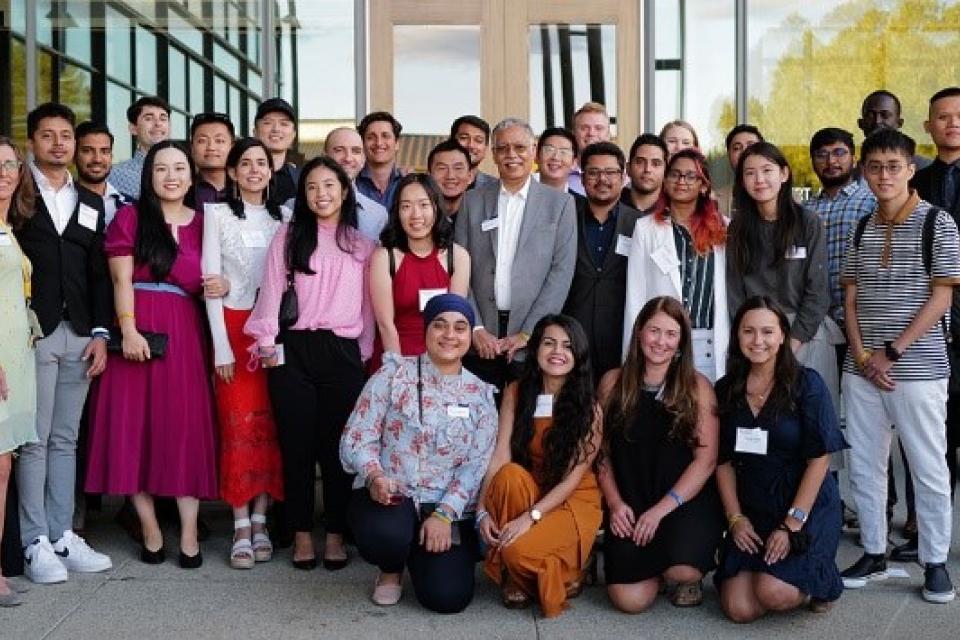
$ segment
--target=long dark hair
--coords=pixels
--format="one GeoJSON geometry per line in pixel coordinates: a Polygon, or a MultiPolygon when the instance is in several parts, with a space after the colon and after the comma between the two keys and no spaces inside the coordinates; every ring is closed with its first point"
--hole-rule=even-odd
{"type": "Polygon", "coordinates": [[[325,155],[320,155],[307,162],[301,171],[297,189],[293,213],[286,239],[286,264],[289,269],[307,274],[315,273],[309,266],[310,259],[317,247],[318,224],[315,213],[309,208],[306,197],[306,182],[312,171],[320,166],[326,168],[335,174],[345,195],[341,208],[336,233],[336,242],[339,249],[346,253],[352,253],[357,235],[357,212],[356,197],[349,177],[337,162],[325,155]]]}
{"type": "Polygon", "coordinates": [[[534,435],[533,419],[538,395],[543,393],[543,373],[537,361],[537,353],[547,327],[556,326],[565,331],[570,340],[574,364],[555,399],[553,407],[553,424],[543,440],[544,461],[543,478],[546,487],[555,487],[573,467],[587,460],[593,452],[592,429],[595,412],[595,396],[587,337],[580,323],[572,317],[560,314],[551,314],[543,317],[535,326],[528,343],[528,354],[517,384],[517,402],[511,438],[511,459],[526,468],[531,469],[530,443],[534,435]]]}
{"type": "Polygon", "coordinates": [[[662,312],[678,323],[681,329],[681,336],[675,357],[669,366],[664,382],[661,399],[672,420],[669,436],[692,447],[698,446],[697,429],[699,419],[698,386],[692,347],[692,333],[688,316],[680,301],[670,296],[654,297],[646,303],[638,315],[632,330],[626,359],[620,374],[606,402],[604,436],[605,446],[609,445],[613,435],[617,433],[628,435],[627,430],[634,420],[641,400],[642,387],[646,364],[641,344],[641,335],[645,326],[657,313],[662,312]]]}
{"type": "MultiPolygon", "coordinates": [[[[236,142],[231,149],[226,159],[226,168],[236,170],[243,154],[251,148],[258,147],[264,151],[268,164],[268,170],[272,173],[272,162],[270,153],[265,144],[257,138],[247,137],[236,142]]],[[[235,216],[240,219],[245,219],[244,207],[237,182],[229,177],[228,170],[225,188],[226,194],[226,202],[235,216]]],[[[282,218],[279,204],[270,199],[269,186],[270,182],[268,178],[262,194],[263,203],[271,217],[278,221],[282,218]]]]}
{"type": "Polygon", "coordinates": [[[749,146],[742,154],[738,162],[733,193],[738,213],[731,222],[729,231],[730,241],[729,245],[735,265],[741,273],[777,265],[784,260],[788,251],[802,231],[802,208],[793,200],[793,174],[783,153],[774,145],[764,140],[749,146]],[[757,253],[762,244],[760,236],[761,216],[756,203],[747,192],[744,186],[743,172],[746,159],[753,156],[761,156],[772,162],[782,169],[786,168],[788,172],[787,180],[781,185],[777,199],[777,210],[776,233],[773,262],[769,265],[756,264],[757,253]]]}
{"type": "Polygon", "coordinates": [[[164,280],[171,270],[178,253],[178,246],[165,220],[160,201],[153,184],[154,165],[157,154],[163,150],[172,148],[182,152],[189,167],[189,175],[194,176],[194,164],[186,147],[178,141],[166,140],[153,145],[146,155],[141,176],[140,198],[137,204],[137,228],[134,257],[137,263],[149,265],[153,277],[158,281],[164,280]]]}
{"type": "Polygon", "coordinates": [[[19,180],[18,185],[12,194],[10,206],[7,215],[7,221],[11,228],[17,230],[33,216],[36,194],[33,178],[29,170],[23,153],[13,140],[5,136],[0,136],[0,146],[6,146],[12,149],[16,159],[20,163],[19,170],[19,180]]]}
{"type": "Polygon", "coordinates": [[[408,185],[417,184],[422,186],[431,202],[434,213],[434,223],[431,230],[431,235],[434,245],[438,250],[449,249],[453,242],[453,225],[443,212],[440,203],[440,193],[432,177],[424,173],[410,173],[402,178],[398,184],[395,192],[396,196],[392,204],[388,221],[380,235],[381,245],[388,249],[396,248],[405,253],[409,253],[409,243],[408,238],[402,226],[399,209],[402,192],[408,185]]]}
{"type": "Polygon", "coordinates": [[[739,329],[745,315],[752,310],[763,309],[768,310],[775,314],[780,328],[784,335],[784,342],[780,347],[776,356],[773,384],[766,406],[777,411],[788,411],[794,409],[795,387],[800,374],[801,366],[797,360],[789,343],[790,333],[790,323],[783,309],[769,296],[753,296],[745,301],[738,310],[731,326],[731,335],[728,349],[727,372],[725,384],[718,386],[718,399],[719,413],[724,416],[737,409],[744,400],[746,391],[746,383],[752,364],[742,351],[739,339],[739,329]]]}
{"type": "MultiPolygon", "coordinates": [[[[698,254],[704,255],[715,248],[723,246],[726,242],[726,225],[714,199],[711,195],[713,185],[706,158],[696,148],[687,148],[676,152],[667,162],[665,173],[669,172],[680,159],[688,159],[694,162],[697,172],[701,179],[704,191],[698,194],[694,212],[690,219],[690,229],[694,247],[698,254]]],[[[663,189],[653,211],[656,221],[662,223],[666,222],[670,200],[663,189]]]]}

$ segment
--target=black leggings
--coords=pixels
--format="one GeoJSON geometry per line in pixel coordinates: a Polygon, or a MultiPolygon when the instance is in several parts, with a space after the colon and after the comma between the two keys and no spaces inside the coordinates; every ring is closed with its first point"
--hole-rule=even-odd
{"type": "Polygon", "coordinates": [[[285,364],[268,370],[268,385],[283,461],[285,511],[290,530],[294,532],[310,532],[314,526],[316,463],[321,465],[323,496],[327,533],[343,534],[346,527],[346,509],[353,477],[344,471],[339,458],[339,442],[346,422],[363,387],[363,372],[357,340],[342,338],[327,330],[292,330],[281,333],[285,354],[285,364]]]}
{"type": "Polygon", "coordinates": [[[349,509],[349,524],[361,556],[368,562],[377,566],[383,573],[400,573],[405,565],[409,572],[416,597],[423,607],[439,613],[460,613],[473,599],[475,564],[478,559],[478,546],[472,519],[455,523],[460,529],[461,543],[442,553],[427,552],[419,543],[420,522],[413,501],[408,498],[398,505],[387,506],[374,502],[365,488],[353,491],[349,509]]]}

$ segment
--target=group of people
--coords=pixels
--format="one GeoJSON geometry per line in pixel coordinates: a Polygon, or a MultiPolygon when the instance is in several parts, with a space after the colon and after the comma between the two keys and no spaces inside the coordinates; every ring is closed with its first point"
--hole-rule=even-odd
{"type": "MultiPolygon", "coordinates": [[[[226,114],[197,113],[186,144],[169,139],[169,107],[158,97],[142,97],[126,113],[138,147],[132,159],[112,167],[113,132],[51,102],[28,114],[28,160],[12,140],[0,137],[0,431],[0,523],[19,530],[16,559],[31,581],[50,584],[113,566],[78,533],[78,493],[121,495],[135,518],[142,562],[164,563],[163,513],[174,505],[180,525],[178,563],[187,570],[202,565],[200,502],[221,499],[234,509],[230,566],[250,570],[290,541],[294,568],[339,570],[350,562],[349,544],[379,569],[371,599],[384,607],[400,601],[405,570],[421,605],[450,614],[471,603],[478,560],[509,608],[538,603],[545,616],[557,616],[595,575],[599,550],[611,604],[623,612],[643,612],[664,592],[677,607],[701,604],[703,578],[712,571],[724,613],[737,623],[802,606],[824,612],[842,592],[886,576],[888,454],[895,424],[915,494],[915,531],[890,559],[916,559],[925,567],[922,597],[939,604],[955,598],[948,571],[957,410],[948,391],[960,313],[951,319],[952,288],[960,282],[960,176],[960,87],[934,94],[926,123],[939,155],[921,171],[893,93],[876,91],[863,102],[859,160],[851,132],[829,127],[813,134],[809,155],[824,190],[802,206],[794,200],[791,169],[782,152],[751,125],[737,125],[725,139],[735,181],[730,195],[713,182],[693,126],[680,120],[634,140],[627,155],[613,142],[604,105],[589,102],[574,114],[572,129],[549,128],[537,136],[523,119],[507,118],[492,128],[478,116],[460,116],[428,157],[426,174],[397,167],[401,123],[380,111],[327,135],[324,154],[295,167],[287,158],[296,138],[296,113],[279,97],[259,104],[252,137],[239,137],[226,114]],[[865,554],[841,573],[835,562],[845,512],[834,472],[845,459],[865,554]],[[314,546],[316,465],[321,470],[325,536],[320,552],[314,546]],[[489,151],[498,176],[479,171],[489,151]],[[838,424],[842,397],[847,429],[838,424]]],[[[0,606],[18,605],[17,585],[0,577],[0,606]]]]}

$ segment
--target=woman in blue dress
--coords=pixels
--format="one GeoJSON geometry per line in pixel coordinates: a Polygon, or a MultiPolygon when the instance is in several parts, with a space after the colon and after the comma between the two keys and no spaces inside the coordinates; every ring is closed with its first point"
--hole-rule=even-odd
{"type": "Polygon", "coordinates": [[[787,342],[790,321],[770,297],[759,296],[748,299],[736,313],[729,349],[728,374],[716,384],[720,422],[717,481],[729,525],[714,578],[725,614],[735,622],[750,622],[770,611],[786,611],[808,603],[813,611],[823,611],[840,596],[843,587],[835,559],[841,531],[841,508],[836,480],[828,473],[830,453],[846,448],[829,393],[822,379],[814,370],[800,366],[787,342]]]}

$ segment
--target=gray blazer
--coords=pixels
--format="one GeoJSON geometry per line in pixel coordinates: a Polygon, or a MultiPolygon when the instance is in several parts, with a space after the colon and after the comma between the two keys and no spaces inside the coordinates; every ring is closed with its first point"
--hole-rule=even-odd
{"type": "MultiPolygon", "coordinates": [[[[572,196],[543,185],[532,178],[521,224],[512,272],[512,305],[507,335],[523,332],[531,333],[537,321],[545,315],[560,312],[567,297],[575,269],[577,246],[577,229],[575,205],[572,196]]],[[[499,180],[467,192],[455,223],[455,241],[466,249],[471,257],[470,299],[479,320],[490,332],[496,334],[498,318],[494,287],[498,237],[498,229],[483,231],[480,225],[485,221],[496,217],[498,200],[501,184],[499,180]]]]}

